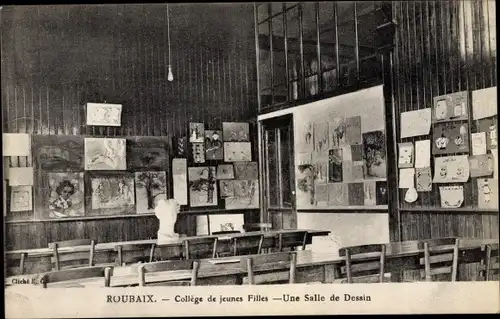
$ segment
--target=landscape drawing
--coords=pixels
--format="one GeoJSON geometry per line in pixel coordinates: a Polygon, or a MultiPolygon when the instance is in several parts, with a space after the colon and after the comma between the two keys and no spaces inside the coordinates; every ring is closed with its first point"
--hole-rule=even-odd
{"type": "Polygon", "coordinates": [[[34,167],[48,171],[60,172],[71,171],[80,171],[84,170],[84,138],[80,136],[48,135],[32,135],[31,151],[33,155],[34,167]]]}
{"type": "Polygon", "coordinates": [[[372,131],[374,132],[363,133],[363,155],[364,159],[365,171],[364,175],[365,179],[376,178],[387,178],[386,157],[386,152],[385,135],[383,131],[372,131]]]}
{"type": "Polygon", "coordinates": [[[216,206],[218,204],[217,197],[217,187],[215,175],[216,173],[215,167],[189,167],[188,170],[189,195],[190,203],[190,207],[216,206]]]}
{"type": "Polygon", "coordinates": [[[134,137],[130,138],[127,138],[127,169],[134,171],[145,171],[160,170],[164,171],[168,169],[169,164],[168,157],[168,140],[163,137],[134,137]]]}
{"type": "Polygon", "coordinates": [[[91,206],[92,209],[104,209],[123,208],[127,208],[135,204],[134,185],[134,178],[126,176],[115,177],[109,176],[111,177],[101,177],[91,178],[91,193],[92,197],[91,206]]]}
{"type": "Polygon", "coordinates": [[[136,204],[137,213],[144,213],[153,212],[159,199],[166,199],[166,173],[162,171],[148,171],[146,172],[135,172],[135,182],[136,204]]]}
{"type": "Polygon", "coordinates": [[[252,180],[234,180],[232,181],[234,189],[234,196],[225,198],[225,208],[229,210],[234,209],[259,208],[259,185],[258,181],[252,180]]]}

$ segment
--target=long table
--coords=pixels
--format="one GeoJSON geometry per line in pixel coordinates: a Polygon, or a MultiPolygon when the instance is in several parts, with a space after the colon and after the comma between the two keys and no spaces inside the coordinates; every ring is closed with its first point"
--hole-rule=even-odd
{"type": "MultiPolygon", "coordinates": [[[[325,230],[289,229],[287,230],[257,231],[244,233],[215,235],[184,237],[180,237],[170,241],[160,243],[155,239],[138,240],[118,242],[98,243],[95,246],[95,263],[108,263],[114,260],[113,256],[115,248],[119,245],[138,244],[156,244],[157,248],[155,252],[156,257],[160,259],[168,258],[174,256],[179,256],[183,249],[182,245],[183,241],[196,238],[218,238],[218,252],[230,252],[231,248],[229,245],[231,239],[251,235],[264,235],[263,248],[268,248],[275,247],[280,234],[297,234],[307,230],[308,236],[306,241],[307,245],[312,243],[312,238],[316,236],[326,236],[331,232],[325,230]]],[[[5,251],[6,259],[13,266],[8,268],[8,275],[19,274],[17,267],[22,253],[27,253],[27,258],[25,264],[25,273],[38,273],[51,270],[52,266],[50,258],[53,254],[52,250],[48,248],[38,248],[34,249],[5,251]]],[[[76,252],[88,250],[88,246],[75,246],[71,247],[62,247],[58,250],[62,253],[67,252],[76,252]]]]}
{"type": "MultiPolygon", "coordinates": [[[[307,250],[297,252],[297,274],[296,279],[297,283],[308,283],[312,282],[333,283],[342,277],[341,268],[345,263],[345,259],[334,252],[330,253],[320,253],[307,250]]],[[[202,260],[198,276],[200,285],[239,285],[247,274],[245,266],[241,262],[219,263],[223,260],[233,261],[236,257],[226,257],[213,260],[211,259],[202,260]]],[[[406,241],[386,244],[386,272],[391,273],[412,269],[421,269],[420,260],[424,251],[419,246],[420,241],[406,241]]],[[[459,265],[480,262],[483,257],[483,251],[486,244],[498,243],[498,239],[462,239],[459,246],[460,254],[459,265]]],[[[137,277],[133,267],[116,267],[111,282],[111,287],[122,287],[137,285],[137,277]]],[[[190,271],[170,271],[146,274],[146,282],[160,282],[174,280],[185,280],[190,278],[190,271]]],[[[89,278],[91,279],[78,280],[61,283],[54,283],[49,287],[74,287],[103,286],[104,280],[100,278],[89,278]]],[[[283,264],[273,264],[271,271],[282,271],[289,265],[283,264]]],[[[13,280],[8,278],[6,284],[10,284],[13,280]]],[[[238,258],[251,257],[246,256],[238,258]]]]}

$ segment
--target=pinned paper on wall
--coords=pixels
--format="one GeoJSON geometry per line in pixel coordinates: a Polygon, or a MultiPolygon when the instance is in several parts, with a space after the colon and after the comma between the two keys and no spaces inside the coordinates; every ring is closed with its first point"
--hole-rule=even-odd
{"type": "Polygon", "coordinates": [[[498,199],[498,180],[492,179],[477,179],[478,193],[478,209],[494,209],[499,210],[498,199]]]}
{"type": "Polygon", "coordinates": [[[13,212],[28,211],[32,210],[33,205],[32,204],[32,186],[15,186],[11,188],[11,192],[10,211],[13,212]]]}
{"type": "Polygon", "coordinates": [[[294,163],[298,166],[299,165],[305,165],[312,164],[312,158],[311,153],[307,153],[303,152],[297,154],[297,163],[294,163]]]}
{"type": "Polygon", "coordinates": [[[399,143],[398,146],[399,151],[398,154],[398,166],[401,168],[406,168],[413,167],[414,163],[414,149],[413,144],[412,142],[408,142],[406,143],[399,143]]]}
{"type": "Polygon", "coordinates": [[[434,97],[434,111],[433,122],[437,122],[455,120],[464,120],[468,119],[468,92],[466,91],[459,92],[450,94],[434,97]]]}
{"type": "Polygon", "coordinates": [[[352,206],[363,206],[364,204],[364,184],[362,183],[348,183],[348,197],[349,205],[352,206]]]}
{"type": "Polygon", "coordinates": [[[376,183],[373,181],[367,181],[369,182],[364,182],[364,205],[367,206],[375,206],[376,204],[376,183]]]}
{"type": "Polygon", "coordinates": [[[228,197],[233,197],[234,195],[234,183],[230,180],[220,180],[219,183],[220,192],[220,196],[223,198],[228,197]]]}
{"type": "Polygon", "coordinates": [[[192,145],[193,162],[196,163],[205,163],[205,147],[204,143],[191,143],[192,145]]]}
{"type": "Polygon", "coordinates": [[[460,155],[458,156],[453,156],[439,157],[435,158],[434,162],[435,166],[434,171],[434,178],[433,182],[436,183],[464,182],[468,181],[470,171],[468,159],[468,155],[460,155]]]}
{"type": "Polygon", "coordinates": [[[430,167],[430,151],[431,149],[430,144],[430,140],[423,140],[419,141],[415,141],[415,168],[423,168],[430,167]]]}
{"type": "Polygon", "coordinates": [[[348,204],[348,189],[347,184],[339,183],[331,183],[333,184],[328,184],[328,205],[331,206],[347,206],[348,204]]]}
{"type": "Polygon", "coordinates": [[[414,188],[414,183],[415,169],[413,168],[403,168],[405,169],[400,169],[399,178],[399,188],[405,188],[409,189],[410,188],[414,188]]]}
{"type": "Polygon", "coordinates": [[[122,104],[92,103],[87,103],[87,107],[86,111],[87,115],[86,121],[87,125],[100,126],[121,126],[122,104]]]}
{"type": "Polygon", "coordinates": [[[2,138],[2,156],[29,156],[31,147],[30,138],[30,134],[20,133],[3,133],[2,138]]]}
{"type": "Polygon", "coordinates": [[[328,182],[333,183],[338,182],[342,182],[343,178],[342,153],[342,149],[338,148],[336,149],[330,149],[329,152],[328,182]]]}
{"type": "Polygon", "coordinates": [[[85,170],[126,170],[126,139],[114,138],[85,138],[84,142],[85,162],[85,170]]]}
{"type": "Polygon", "coordinates": [[[496,87],[497,86],[473,91],[472,94],[472,103],[473,119],[476,120],[497,115],[497,94],[496,87]]]}
{"type": "Polygon", "coordinates": [[[322,206],[327,204],[328,200],[328,185],[326,184],[316,184],[315,187],[315,196],[317,203],[317,204],[322,206]]]}
{"type": "Polygon", "coordinates": [[[479,155],[469,156],[470,174],[471,177],[475,177],[488,176],[492,175],[494,170],[494,159],[492,154],[485,154],[483,155],[479,155]]]}
{"type": "Polygon", "coordinates": [[[478,120],[478,125],[477,123],[478,131],[481,132],[485,132],[486,136],[486,146],[487,150],[494,149],[496,149],[498,144],[497,139],[497,132],[498,122],[496,118],[485,118],[487,119],[482,119],[478,120]]]}
{"type": "Polygon", "coordinates": [[[248,161],[252,161],[251,146],[251,142],[224,142],[224,160],[225,162],[248,161]]]}
{"type": "Polygon", "coordinates": [[[9,182],[10,187],[11,186],[16,186],[33,185],[33,167],[9,167],[5,175],[9,182]]]}
{"type": "Polygon", "coordinates": [[[329,146],[328,131],[328,123],[326,122],[321,122],[319,123],[315,123],[314,126],[314,150],[317,152],[325,152],[327,151],[329,146]]]}
{"type": "Polygon", "coordinates": [[[425,109],[401,113],[401,138],[424,135],[428,135],[430,131],[431,123],[431,116],[432,112],[430,107],[425,109]]]}
{"type": "Polygon", "coordinates": [[[433,132],[433,154],[451,154],[461,152],[469,152],[469,132],[467,123],[455,122],[447,122],[445,123],[439,123],[434,125],[433,132]]]}
{"type": "Polygon", "coordinates": [[[173,194],[174,198],[179,205],[188,205],[188,201],[187,172],[187,160],[184,158],[174,158],[172,161],[172,166],[173,188],[173,194]]]}
{"type": "Polygon", "coordinates": [[[472,154],[475,155],[481,155],[486,154],[487,145],[486,140],[486,133],[484,132],[480,132],[478,133],[473,133],[471,134],[472,154]]]}
{"type": "Polygon", "coordinates": [[[463,186],[439,186],[440,195],[441,207],[444,208],[458,208],[463,204],[464,198],[463,186]]]}
{"type": "Polygon", "coordinates": [[[416,173],[415,171],[416,179],[416,188],[417,192],[427,192],[432,191],[432,175],[430,166],[425,168],[416,168],[416,173]]]}
{"type": "Polygon", "coordinates": [[[494,173],[493,178],[497,180],[498,180],[498,151],[497,149],[493,149],[491,152],[491,153],[493,157],[493,167],[494,173]]]}
{"type": "Polygon", "coordinates": [[[204,141],[205,136],[204,123],[200,123],[190,122],[189,125],[189,142],[194,143],[203,143],[204,141]]]}
{"type": "Polygon", "coordinates": [[[216,177],[218,179],[234,179],[235,175],[234,172],[234,168],[232,164],[221,164],[217,166],[216,177]]]}

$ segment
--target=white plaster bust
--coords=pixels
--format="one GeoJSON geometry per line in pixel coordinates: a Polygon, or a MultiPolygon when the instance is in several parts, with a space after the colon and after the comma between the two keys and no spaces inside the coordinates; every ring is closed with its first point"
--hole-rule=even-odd
{"type": "Polygon", "coordinates": [[[159,221],[158,239],[158,243],[166,242],[178,239],[179,235],[175,233],[174,228],[175,223],[177,218],[177,214],[180,212],[180,207],[175,199],[170,199],[166,200],[164,199],[159,200],[155,209],[155,214],[159,221]]]}

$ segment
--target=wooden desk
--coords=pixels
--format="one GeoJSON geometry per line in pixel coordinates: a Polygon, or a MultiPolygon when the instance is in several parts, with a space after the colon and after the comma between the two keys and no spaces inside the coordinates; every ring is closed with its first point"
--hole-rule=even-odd
{"type": "MultiPolygon", "coordinates": [[[[297,283],[319,282],[332,283],[337,279],[341,278],[340,269],[344,264],[344,258],[339,257],[338,253],[327,254],[323,253],[317,253],[308,250],[297,252],[297,283]]],[[[239,285],[246,274],[246,268],[237,263],[215,264],[208,259],[202,261],[199,273],[199,285],[239,285]]],[[[387,272],[398,272],[404,269],[422,269],[419,261],[424,251],[418,248],[419,241],[387,243],[387,272]]],[[[477,262],[481,261],[484,244],[498,243],[498,239],[462,239],[460,243],[460,264],[477,262]]],[[[132,267],[115,267],[115,274],[111,280],[111,286],[116,287],[130,286],[137,284],[137,276],[132,267]]],[[[147,274],[146,281],[159,282],[173,280],[184,280],[190,278],[190,271],[171,271],[147,274]]],[[[103,286],[104,280],[99,278],[53,284],[52,287],[70,287],[103,286]]],[[[269,271],[280,271],[287,267],[286,263],[282,265],[276,265],[269,271]]],[[[235,259],[235,257],[226,257],[215,260],[227,260],[235,259]]],[[[12,282],[13,277],[7,279],[6,285],[12,282]]]]}
{"type": "MultiPolygon", "coordinates": [[[[163,243],[159,245],[156,239],[140,240],[121,242],[98,243],[95,247],[95,264],[108,263],[114,261],[114,249],[117,245],[130,244],[144,244],[155,243],[158,245],[154,256],[158,259],[167,258],[180,255],[183,249],[182,244],[183,240],[194,238],[213,238],[217,237],[219,239],[218,248],[218,252],[231,252],[230,239],[234,237],[241,237],[246,235],[259,234],[264,234],[263,248],[268,248],[275,247],[280,233],[298,233],[301,231],[307,231],[309,235],[307,241],[308,245],[312,243],[312,237],[317,236],[327,236],[331,231],[315,230],[302,230],[290,229],[288,230],[260,231],[234,234],[227,234],[203,236],[182,237],[167,243],[163,243]]],[[[39,248],[35,249],[6,251],[6,259],[15,266],[8,268],[8,275],[12,275],[19,274],[17,267],[18,267],[20,256],[22,252],[28,253],[25,266],[27,274],[32,273],[39,273],[51,270],[51,263],[50,258],[53,252],[48,248],[39,248]]],[[[77,246],[73,247],[60,247],[59,252],[75,252],[88,250],[87,246],[77,246]]]]}

